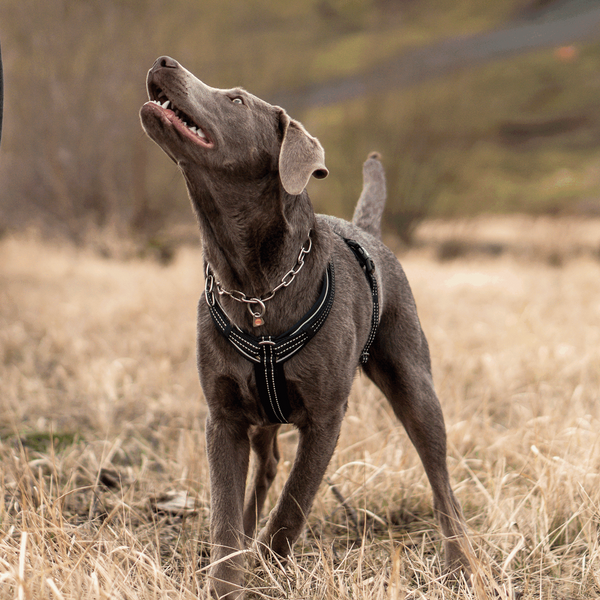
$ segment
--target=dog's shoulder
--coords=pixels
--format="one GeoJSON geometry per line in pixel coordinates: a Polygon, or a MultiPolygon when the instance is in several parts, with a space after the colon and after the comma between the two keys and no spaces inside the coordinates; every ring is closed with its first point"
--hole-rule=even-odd
{"type": "MultiPolygon", "coordinates": [[[[378,237],[374,236],[349,222],[343,219],[326,215],[318,215],[317,219],[330,229],[332,238],[333,257],[338,271],[338,263],[341,270],[356,274],[358,262],[354,254],[350,249],[346,240],[352,240],[358,243],[367,253],[374,263],[376,276],[380,290],[382,306],[387,305],[387,301],[394,298],[406,307],[414,307],[414,300],[411,288],[405,273],[397,257],[378,237]]],[[[362,277],[353,277],[361,288],[364,287],[366,279],[362,277]]]]}

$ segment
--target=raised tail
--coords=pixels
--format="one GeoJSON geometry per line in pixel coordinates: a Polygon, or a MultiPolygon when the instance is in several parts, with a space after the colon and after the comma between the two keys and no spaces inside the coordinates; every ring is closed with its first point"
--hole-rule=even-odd
{"type": "Polygon", "coordinates": [[[352,222],[356,226],[380,239],[381,237],[381,221],[386,199],[386,183],[384,170],[380,160],[380,155],[375,152],[370,154],[363,166],[363,189],[355,209],[352,222]]]}

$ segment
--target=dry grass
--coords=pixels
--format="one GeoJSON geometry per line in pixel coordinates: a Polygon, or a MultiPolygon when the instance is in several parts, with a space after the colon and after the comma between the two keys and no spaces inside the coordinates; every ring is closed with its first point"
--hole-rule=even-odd
{"type": "MultiPolygon", "coordinates": [[[[415,452],[378,391],[360,378],[356,383],[339,444],[293,561],[282,569],[249,561],[248,585],[253,598],[431,599],[486,598],[558,599],[595,598],[600,594],[600,402],[600,262],[591,255],[567,256],[561,266],[505,255],[439,263],[420,250],[403,258],[432,350],[436,382],[446,416],[451,475],[471,530],[477,575],[471,588],[445,579],[440,572],[440,537],[432,514],[430,490],[415,452]],[[342,495],[358,517],[358,529],[330,486],[342,495]]],[[[0,249],[0,599],[194,599],[203,588],[208,548],[208,490],[203,438],[204,408],[195,371],[194,342],[195,307],[202,285],[200,255],[196,249],[182,249],[173,265],[164,268],[148,261],[117,262],[23,238],[5,238],[0,249]],[[169,492],[173,501],[188,499],[183,512],[163,501],[169,492]]],[[[290,469],[297,435],[292,428],[281,434],[283,459],[268,502],[272,506],[290,469]]],[[[554,245],[555,230],[548,228],[546,243],[554,245]]],[[[574,244],[583,236],[571,227],[574,244]]]]}

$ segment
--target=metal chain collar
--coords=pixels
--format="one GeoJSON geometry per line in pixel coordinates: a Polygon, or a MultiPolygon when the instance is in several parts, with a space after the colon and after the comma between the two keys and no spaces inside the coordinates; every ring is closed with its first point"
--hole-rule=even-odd
{"type": "Polygon", "coordinates": [[[266,309],[265,302],[271,300],[279,290],[290,285],[304,266],[304,257],[312,250],[312,243],[311,232],[309,229],[308,239],[302,247],[299,253],[295,266],[286,273],[281,279],[279,284],[269,292],[259,298],[255,297],[249,298],[243,292],[235,290],[231,291],[224,289],[221,284],[212,274],[208,262],[206,269],[206,284],[205,289],[208,303],[212,305],[207,295],[212,293],[215,288],[220,296],[225,295],[236,301],[247,305],[249,311],[253,318],[253,326],[257,327],[264,324],[263,317],[266,309]]]}

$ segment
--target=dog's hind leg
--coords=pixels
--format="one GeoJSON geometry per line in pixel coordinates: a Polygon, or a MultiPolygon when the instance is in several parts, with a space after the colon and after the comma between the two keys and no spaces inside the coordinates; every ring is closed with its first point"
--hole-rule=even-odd
{"type": "Polygon", "coordinates": [[[250,433],[250,442],[253,453],[253,461],[252,473],[246,496],[243,519],[245,535],[249,538],[253,536],[263,508],[267,493],[277,472],[277,466],[280,456],[277,441],[278,425],[253,429],[250,433]]]}
{"type": "Polygon", "coordinates": [[[471,571],[467,557],[469,548],[461,508],[452,491],[446,461],[446,434],[442,410],[433,386],[427,342],[420,330],[412,327],[414,336],[408,335],[405,329],[389,327],[389,323],[383,324],[365,369],[366,373],[382,391],[390,402],[395,413],[404,426],[421,459],[433,492],[434,509],[444,535],[446,569],[450,571],[461,568],[467,576],[471,571]]]}

